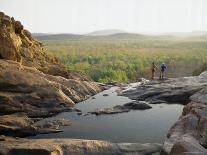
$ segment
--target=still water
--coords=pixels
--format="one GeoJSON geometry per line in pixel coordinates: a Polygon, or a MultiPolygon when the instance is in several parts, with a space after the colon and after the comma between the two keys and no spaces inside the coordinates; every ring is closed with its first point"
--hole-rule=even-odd
{"type": "MultiPolygon", "coordinates": [[[[71,126],[67,126],[60,128],[64,131],[59,133],[45,134],[39,135],[32,138],[69,138],[92,139],[96,139],[107,140],[113,142],[120,142],[153,143],[161,143],[165,138],[166,134],[169,129],[178,118],[181,114],[183,106],[176,104],[163,104],[151,105],[152,109],[142,111],[138,110],[131,111],[127,113],[116,114],[112,115],[100,115],[102,116],[88,115],[84,116],[87,112],[92,111],[98,108],[103,108],[112,107],[116,105],[121,105],[133,101],[128,98],[121,96],[117,96],[116,89],[117,91],[118,87],[113,87],[108,90],[102,92],[94,96],[96,99],[89,98],[89,99],[78,104],[75,106],[83,112],[83,115],[77,115],[77,113],[65,112],[53,117],[46,119],[47,120],[62,118],[70,119],[73,122],[71,126]],[[103,94],[107,94],[110,96],[103,96],[103,94]]],[[[132,84],[128,89],[133,88],[137,84],[132,84]]]]}

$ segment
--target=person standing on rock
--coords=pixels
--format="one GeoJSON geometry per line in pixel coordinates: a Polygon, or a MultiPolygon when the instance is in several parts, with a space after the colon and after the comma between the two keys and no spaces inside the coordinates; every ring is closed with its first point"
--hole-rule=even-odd
{"type": "Polygon", "coordinates": [[[154,62],[152,64],[151,70],[152,74],[151,79],[154,79],[155,75],[155,72],[158,67],[156,66],[154,62]]]}
{"type": "Polygon", "coordinates": [[[160,79],[163,79],[165,70],[167,69],[167,65],[166,67],[165,63],[162,63],[160,67],[160,79]]]}

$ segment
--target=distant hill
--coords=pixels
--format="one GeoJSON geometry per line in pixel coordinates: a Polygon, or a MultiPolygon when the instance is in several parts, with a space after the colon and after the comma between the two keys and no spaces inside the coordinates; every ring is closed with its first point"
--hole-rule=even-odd
{"type": "Polygon", "coordinates": [[[122,33],[128,33],[126,32],[121,30],[115,29],[111,29],[107,30],[103,30],[95,31],[84,35],[89,36],[104,36],[117,34],[122,33]]]}
{"type": "Polygon", "coordinates": [[[149,37],[151,37],[150,36],[138,34],[130,33],[118,33],[107,35],[84,35],[68,34],[48,34],[40,33],[39,33],[32,34],[33,37],[40,40],[52,40],[61,41],[66,40],[83,40],[87,39],[92,40],[114,40],[137,39],[143,39],[149,37]]]}
{"type": "Polygon", "coordinates": [[[94,31],[94,32],[82,35],[76,34],[69,34],[65,33],[61,34],[57,34],[37,33],[33,33],[32,36],[37,39],[42,40],[47,40],[62,41],[81,40],[131,40],[150,39],[174,39],[179,38],[199,40],[206,40],[207,38],[207,31],[202,31],[184,32],[180,32],[166,33],[154,35],[148,35],[133,33],[129,33],[119,30],[102,30],[98,31],[94,31]]]}
{"type": "Polygon", "coordinates": [[[70,34],[48,34],[44,33],[46,34],[42,33],[33,33],[32,36],[37,39],[42,40],[68,40],[79,39],[83,37],[82,35],[70,34]]]}
{"type": "Polygon", "coordinates": [[[207,31],[194,31],[190,32],[176,32],[166,33],[160,34],[166,36],[167,35],[171,36],[184,37],[193,37],[206,36],[207,35],[207,31]]]}

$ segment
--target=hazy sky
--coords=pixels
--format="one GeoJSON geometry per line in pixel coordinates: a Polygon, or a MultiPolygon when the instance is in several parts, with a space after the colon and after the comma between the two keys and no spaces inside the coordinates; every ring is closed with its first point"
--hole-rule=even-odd
{"type": "Polygon", "coordinates": [[[57,33],[85,33],[97,30],[106,29],[119,29],[131,32],[184,32],[198,30],[203,30],[207,31],[207,0],[0,0],[0,10],[22,22],[24,26],[32,32],[57,33]]]}

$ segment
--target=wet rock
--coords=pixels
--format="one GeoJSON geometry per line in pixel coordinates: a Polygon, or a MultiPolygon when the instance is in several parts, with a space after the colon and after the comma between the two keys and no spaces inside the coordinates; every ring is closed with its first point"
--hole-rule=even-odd
{"type": "Polygon", "coordinates": [[[82,112],[78,112],[77,115],[82,115],[82,112]]]}
{"type": "Polygon", "coordinates": [[[117,107],[110,108],[98,109],[94,111],[88,113],[97,115],[108,114],[112,114],[123,113],[128,112],[131,110],[129,109],[122,109],[122,108],[117,106],[117,107]]]}
{"type": "Polygon", "coordinates": [[[103,96],[109,96],[109,94],[103,94],[103,96]]]}
{"type": "Polygon", "coordinates": [[[124,106],[120,106],[124,109],[128,109],[137,110],[142,110],[151,109],[152,107],[151,106],[146,103],[148,102],[142,101],[134,101],[129,103],[122,105],[124,106]]]}
{"type": "Polygon", "coordinates": [[[98,109],[94,111],[88,113],[98,115],[107,114],[113,114],[122,113],[129,112],[131,110],[144,110],[153,108],[146,103],[147,102],[141,101],[135,101],[122,105],[118,105],[111,108],[108,108],[98,109]]]}
{"type": "Polygon", "coordinates": [[[92,155],[90,154],[96,155],[94,154],[109,155],[119,155],[121,154],[126,155],[130,154],[131,155],[146,155],[146,154],[150,155],[155,153],[159,153],[159,152],[161,148],[161,144],[154,143],[150,144],[150,143],[145,144],[133,143],[112,143],[105,141],[92,140],[70,139],[32,139],[28,140],[26,139],[23,139],[14,141],[6,142],[8,141],[2,142],[0,142],[0,154],[5,155],[9,154],[11,155],[22,154],[20,155],[32,154],[30,155],[37,154],[60,154],[65,155],[69,154],[73,155],[77,154],[92,155]]]}
{"type": "Polygon", "coordinates": [[[34,120],[28,117],[24,114],[13,114],[11,115],[5,115],[1,116],[0,123],[0,134],[3,135],[8,136],[21,137],[34,136],[38,134],[42,134],[51,133],[61,132],[61,130],[59,130],[59,126],[71,125],[71,121],[68,122],[67,120],[58,120],[46,122],[41,126],[37,124],[39,123],[34,123],[34,120]]]}
{"type": "Polygon", "coordinates": [[[72,123],[72,121],[67,119],[62,118],[62,119],[47,120],[49,121],[45,120],[46,121],[42,120],[44,121],[34,123],[33,126],[35,126],[38,130],[45,129],[57,129],[57,130],[62,126],[70,126],[72,123]]]}

